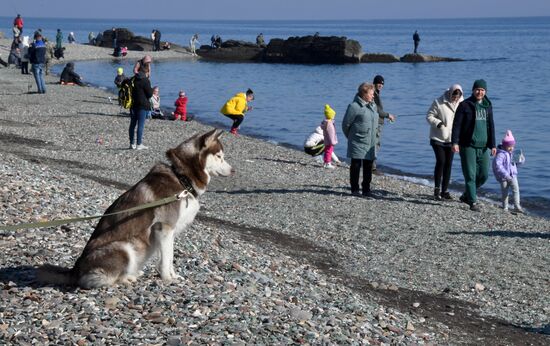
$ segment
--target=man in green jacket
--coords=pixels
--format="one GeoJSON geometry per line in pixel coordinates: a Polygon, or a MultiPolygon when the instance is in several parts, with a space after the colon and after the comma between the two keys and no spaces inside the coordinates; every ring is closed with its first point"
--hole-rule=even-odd
{"type": "Polygon", "coordinates": [[[465,193],[459,198],[462,202],[467,203],[472,211],[481,211],[477,202],[477,189],[487,181],[490,162],[489,154],[494,157],[496,150],[492,104],[486,95],[487,89],[487,84],[485,80],[479,79],[474,82],[472,90],[472,96],[460,103],[456,111],[452,131],[452,135],[451,139],[453,152],[460,153],[461,162],[465,183],[465,193]]]}

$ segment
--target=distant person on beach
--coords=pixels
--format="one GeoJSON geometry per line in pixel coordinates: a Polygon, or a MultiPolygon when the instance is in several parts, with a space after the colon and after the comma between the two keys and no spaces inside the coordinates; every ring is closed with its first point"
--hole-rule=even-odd
{"type": "Polygon", "coordinates": [[[199,38],[198,34],[194,34],[190,40],[189,44],[191,53],[194,55],[196,55],[196,44],[198,44],[199,43],[198,38],[199,38]]]}
{"type": "Polygon", "coordinates": [[[19,32],[20,36],[23,32],[23,30],[24,22],[20,14],[17,14],[16,18],[14,19],[13,26],[17,28],[19,32]]]}
{"type": "MultiPolygon", "coordinates": [[[[325,152],[324,137],[323,130],[320,125],[315,128],[314,132],[309,135],[306,139],[304,143],[304,151],[309,155],[316,157],[324,153],[325,152]]],[[[331,157],[332,161],[339,165],[341,162],[333,150],[331,157]]]]}
{"type": "Polygon", "coordinates": [[[236,136],[238,135],[238,130],[245,117],[245,113],[252,110],[252,107],[248,106],[248,102],[254,101],[254,95],[253,90],[249,89],[244,93],[239,93],[227,101],[221,109],[220,112],[227,117],[233,120],[233,123],[231,127],[230,133],[236,136]]]}
{"type": "Polygon", "coordinates": [[[134,74],[137,74],[142,66],[148,65],[147,66],[147,70],[149,74],[148,77],[150,76],[151,67],[150,66],[152,62],[152,57],[149,55],[145,55],[142,59],[138,60],[134,66],[133,70],[134,74]]]}
{"type": "Polygon", "coordinates": [[[174,103],[174,105],[176,108],[174,112],[173,111],[174,120],[188,121],[187,120],[187,105],[188,99],[185,92],[182,90],[180,90],[178,96],[178,97],[174,103]]]}
{"type": "Polygon", "coordinates": [[[378,110],[374,98],[375,88],[373,84],[363,83],[358,88],[358,92],[353,101],[348,107],[342,123],[342,131],[348,140],[347,157],[351,159],[350,174],[350,183],[352,196],[360,196],[359,181],[361,167],[363,167],[362,196],[366,197],[371,196],[372,165],[376,157],[376,131],[378,124],[378,110]]]}
{"type": "Polygon", "coordinates": [[[13,36],[13,38],[14,40],[19,38],[21,35],[21,31],[17,26],[13,26],[12,30],[13,36]]]}
{"type": "Polygon", "coordinates": [[[28,54],[29,44],[29,37],[25,35],[19,45],[21,57],[21,73],[24,74],[29,74],[28,66],[29,64],[29,58],[28,54]]]}
{"type": "Polygon", "coordinates": [[[151,117],[154,119],[164,119],[164,115],[161,109],[160,98],[160,91],[158,86],[154,86],[153,89],[153,94],[150,100],[151,106],[151,117]]]}
{"type": "Polygon", "coordinates": [[[62,47],[63,37],[62,33],[60,29],[57,29],[56,38],[56,44],[55,48],[57,49],[61,49],[62,47]]]}
{"type": "Polygon", "coordinates": [[[420,36],[417,30],[416,30],[413,35],[414,49],[414,54],[417,54],[417,51],[420,40],[420,36]]]}
{"type": "Polygon", "coordinates": [[[138,73],[134,77],[134,82],[132,92],[132,106],[130,114],[131,118],[129,129],[129,133],[130,149],[136,149],[138,150],[147,149],[149,148],[142,144],[143,133],[145,122],[151,108],[150,99],[153,95],[153,91],[150,84],[149,75],[149,64],[144,64],[139,67],[138,73]],[[137,141],[134,142],[136,125],[137,125],[137,141]]]}
{"type": "Polygon", "coordinates": [[[222,44],[222,40],[220,36],[218,35],[216,35],[214,46],[216,48],[221,48],[222,44]]]}
{"type": "Polygon", "coordinates": [[[481,211],[477,201],[477,189],[485,183],[488,177],[488,172],[490,161],[489,155],[494,156],[496,152],[493,115],[493,111],[491,102],[486,95],[487,89],[487,84],[485,80],[479,79],[474,82],[472,89],[472,95],[467,99],[460,103],[456,111],[452,129],[452,150],[456,153],[460,153],[461,162],[465,183],[465,192],[461,195],[460,200],[470,206],[470,210],[475,211],[481,211]]]}
{"type": "Polygon", "coordinates": [[[113,27],[112,30],[112,48],[113,48],[117,47],[117,43],[118,35],[116,28],[113,27]]]}
{"type": "Polygon", "coordinates": [[[260,33],[256,38],[256,43],[258,47],[265,48],[266,46],[264,38],[263,33],[260,33]]]}
{"type": "Polygon", "coordinates": [[[217,36],[213,35],[211,37],[211,47],[214,48],[215,48],[216,37],[217,36]]]}
{"type": "Polygon", "coordinates": [[[29,48],[29,60],[31,64],[31,69],[34,76],[37,87],[38,93],[42,94],[46,94],[46,88],[44,79],[43,74],[45,68],[46,60],[46,46],[44,42],[40,33],[36,33],[34,37],[34,41],[29,48]]]}
{"type": "Polygon", "coordinates": [[[518,173],[517,166],[525,162],[525,157],[521,151],[516,159],[513,154],[516,142],[511,130],[507,130],[506,134],[501,143],[497,148],[497,152],[492,165],[494,175],[501,187],[501,195],[502,207],[505,211],[509,211],[509,188],[512,187],[513,201],[516,213],[522,213],[524,212],[520,204],[520,196],[518,179],[517,177],[518,173]]]}
{"type": "Polygon", "coordinates": [[[152,33],[153,45],[153,51],[160,51],[161,49],[160,41],[161,39],[161,33],[158,29],[154,29],[152,33]]]}
{"type": "MultiPolygon", "coordinates": [[[[396,116],[385,111],[382,103],[380,94],[385,82],[384,77],[380,75],[376,75],[373,80],[373,84],[375,88],[374,95],[374,101],[377,106],[379,118],[378,119],[378,126],[376,130],[376,139],[377,137],[376,145],[376,149],[377,155],[380,150],[381,146],[381,137],[385,119],[387,119],[391,122],[394,122],[396,120],[396,116]]],[[[376,162],[374,161],[372,166],[373,170],[376,170],[376,162]]]]}
{"type": "Polygon", "coordinates": [[[74,32],[70,32],[67,38],[68,39],[68,43],[71,44],[77,43],[76,42],[76,40],[74,32]]]}
{"type": "Polygon", "coordinates": [[[170,42],[164,42],[161,48],[163,49],[161,50],[169,50],[171,49],[171,45],[170,42]]]}
{"type": "Polygon", "coordinates": [[[126,46],[122,46],[120,50],[120,52],[122,57],[126,57],[126,56],[128,53],[128,48],[126,46]]]}
{"type": "Polygon", "coordinates": [[[94,45],[96,44],[96,40],[94,32],[89,32],[88,37],[88,41],[89,45],[94,45]]]}
{"type": "Polygon", "coordinates": [[[128,78],[124,75],[124,71],[122,67],[118,67],[120,68],[117,68],[117,74],[114,80],[114,84],[120,89],[121,85],[122,87],[122,82],[128,78]]]}
{"type": "Polygon", "coordinates": [[[432,103],[426,118],[430,126],[430,144],[434,152],[436,160],[434,171],[434,198],[437,200],[451,200],[452,198],[448,190],[451,174],[453,158],[454,154],[452,150],[451,135],[455,112],[460,102],[463,102],[463,93],[460,84],[454,84],[432,103]]]}
{"type": "Polygon", "coordinates": [[[60,76],[60,84],[65,85],[74,85],[85,86],[80,75],[74,71],[75,66],[73,62],[68,62],[70,63],[67,63],[60,76]]]}
{"type": "Polygon", "coordinates": [[[331,105],[326,104],[324,110],[325,120],[321,123],[321,127],[323,131],[323,135],[325,147],[323,159],[324,164],[324,168],[331,169],[337,168],[332,164],[332,154],[334,151],[334,147],[338,142],[336,131],[334,124],[334,120],[336,113],[330,106],[331,105]]]}

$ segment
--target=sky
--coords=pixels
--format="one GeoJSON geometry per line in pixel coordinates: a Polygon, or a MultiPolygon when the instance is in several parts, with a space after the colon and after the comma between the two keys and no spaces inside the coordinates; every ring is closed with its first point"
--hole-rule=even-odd
{"type": "Polygon", "coordinates": [[[484,17],[515,17],[550,16],[550,0],[460,0],[456,1],[440,0],[239,0],[200,0],[196,1],[172,0],[2,0],[2,16],[10,16],[19,13],[24,17],[85,18],[109,19],[113,18],[136,19],[211,20],[219,19],[230,20],[261,20],[294,19],[302,20],[385,19],[463,18],[484,17]]]}

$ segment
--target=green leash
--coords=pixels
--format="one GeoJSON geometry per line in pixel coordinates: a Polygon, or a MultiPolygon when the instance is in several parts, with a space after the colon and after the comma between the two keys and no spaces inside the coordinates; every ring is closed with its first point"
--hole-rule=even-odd
{"type": "Polygon", "coordinates": [[[56,226],[78,222],[100,218],[104,216],[109,216],[124,213],[137,211],[151,208],[171,203],[180,199],[187,196],[189,192],[185,191],[183,193],[164,198],[159,200],[147,203],[134,207],[124,210],[107,214],[98,215],[92,216],[71,218],[67,219],[55,220],[42,222],[26,223],[16,225],[0,226],[0,230],[9,231],[17,230],[21,229],[38,228],[42,228],[56,226]]]}

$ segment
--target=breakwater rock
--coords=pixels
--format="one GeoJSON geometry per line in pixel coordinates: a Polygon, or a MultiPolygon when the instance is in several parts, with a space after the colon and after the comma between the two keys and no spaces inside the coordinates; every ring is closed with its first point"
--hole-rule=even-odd
{"type": "Polygon", "coordinates": [[[270,40],[269,44],[264,48],[250,42],[238,41],[231,40],[224,42],[220,48],[213,48],[209,46],[202,46],[196,53],[203,58],[212,60],[233,61],[253,61],[271,63],[325,64],[359,63],[362,52],[360,43],[354,40],[350,40],[345,37],[338,37],[304,36],[302,37],[292,37],[285,40],[281,39],[274,39],[270,40]]]}
{"type": "Polygon", "coordinates": [[[407,54],[400,58],[401,63],[402,62],[416,63],[425,62],[445,62],[464,61],[463,59],[446,57],[441,57],[429,55],[421,54],[417,54],[411,53],[413,54],[407,54]]]}

